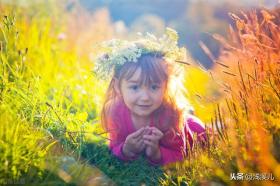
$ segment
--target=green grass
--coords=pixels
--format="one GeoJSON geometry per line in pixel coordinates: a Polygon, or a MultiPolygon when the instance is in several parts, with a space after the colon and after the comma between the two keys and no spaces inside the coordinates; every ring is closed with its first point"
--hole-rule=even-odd
{"type": "Polygon", "coordinates": [[[108,147],[103,140],[95,143],[85,143],[83,149],[82,156],[90,162],[93,165],[97,167],[107,175],[112,181],[118,185],[139,185],[143,184],[150,185],[160,185],[160,178],[164,178],[164,173],[161,167],[153,167],[147,162],[145,158],[141,157],[135,161],[131,162],[124,162],[118,159],[110,153],[108,147]]]}

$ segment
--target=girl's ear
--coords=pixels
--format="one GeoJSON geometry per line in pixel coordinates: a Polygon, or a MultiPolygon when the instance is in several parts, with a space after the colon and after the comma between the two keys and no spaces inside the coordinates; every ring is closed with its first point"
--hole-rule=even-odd
{"type": "Polygon", "coordinates": [[[120,82],[119,79],[115,78],[112,80],[114,80],[114,84],[113,85],[114,89],[118,96],[121,96],[120,86],[120,82]]]}

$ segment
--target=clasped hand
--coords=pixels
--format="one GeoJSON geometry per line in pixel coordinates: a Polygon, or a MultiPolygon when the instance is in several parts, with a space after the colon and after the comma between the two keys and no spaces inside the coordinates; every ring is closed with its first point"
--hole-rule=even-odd
{"type": "Polygon", "coordinates": [[[127,136],[123,148],[123,152],[126,156],[131,157],[135,156],[135,155],[140,153],[143,151],[145,151],[146,156],[154,160],[160,159],[159,142],[159,140],[163,137],[163,133],[158,129],[155,127],[142,127],[142,128],[131,134],[127,136]]]}

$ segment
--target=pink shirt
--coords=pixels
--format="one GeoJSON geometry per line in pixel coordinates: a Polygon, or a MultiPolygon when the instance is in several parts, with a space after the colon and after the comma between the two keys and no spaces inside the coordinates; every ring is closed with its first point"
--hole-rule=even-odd
{"type": "MultiPolygon", "coordinates": [[[[197,124],[196,117],[191,117],[186,120],[184,126],[185,126],[183,131],[176,131],[170,128],[170,129],[166,131],[162,131],[164,135],[159,142],[159,146],[161,154],[161,160],[157,162],[152,162],[154,161],[149,160],[150,163],[154,165],[158,164],[163,165],[174,162],[183,160],[184,155],[186,152],[186,139],[190,141],[192,147],[192,138],[193,132],[197,131],[201,134],[205,131],[204,127],[201,121],[197,124]],[[185,133],[189,137],[187,138],[185,137],[185,133]]],[[[110,142],[109,147],[113,154],[124,161],[133,160],[137,158],[137,156],[132,158],[128,158],[123,155],[122,150],[125,141],[127,136],[132,133],[136,131],[133,124],[131,117],[130,110],[126,106],[122,100],[116,104],[112,110],[111,116],[109,119],[109,126],[110,142]]],[[[168,117],[168,113],[163,113],[160,119],[159,124],[166,118],[168,117]]],[[[154,125],[153,118],[150,126],[154,125]]]]}

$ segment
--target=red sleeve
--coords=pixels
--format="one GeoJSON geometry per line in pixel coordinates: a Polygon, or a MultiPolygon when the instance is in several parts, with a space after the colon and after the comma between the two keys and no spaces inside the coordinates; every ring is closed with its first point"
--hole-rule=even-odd
{"type": "Polygon", "coordinates": [[[113,154],[119,158],[120,159],[126,161],[133,160],[137,158],[136,156],[131,158],[124,155],[122,149],[125,141],[128,134],[127,127],[127,122],[125,122],[123,114],[124,110],[118,105],[111,109],[110,113],[108,113],[108,117],[109,116],[107,121],[108,123],[108,130],[110,142],[109,143],[109,148],[113,154]]]}

